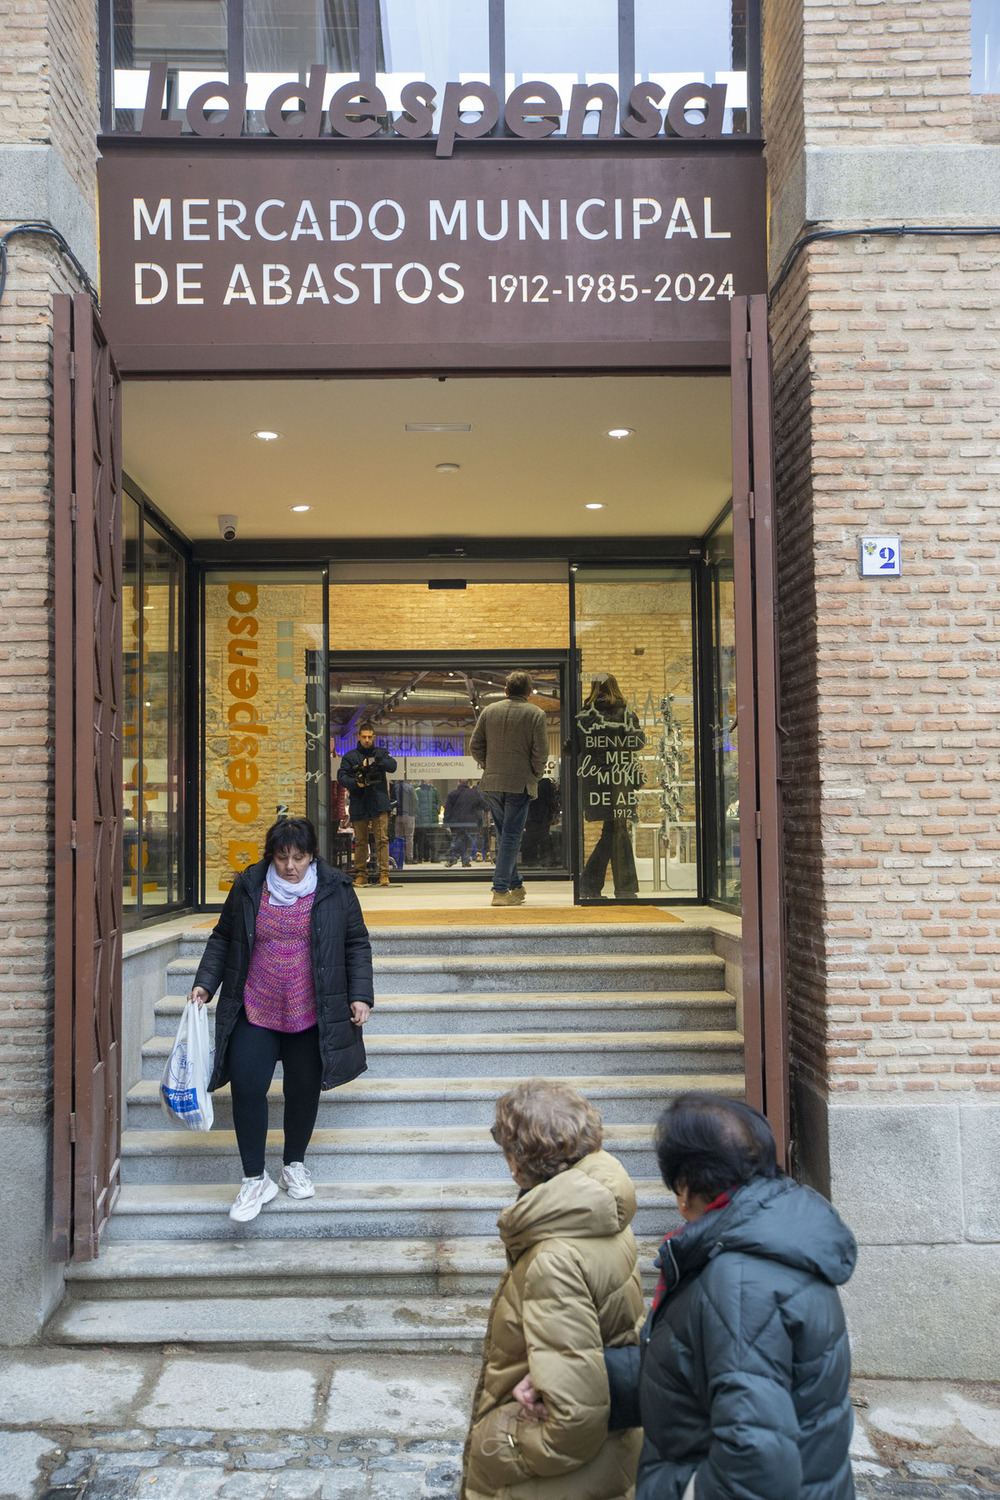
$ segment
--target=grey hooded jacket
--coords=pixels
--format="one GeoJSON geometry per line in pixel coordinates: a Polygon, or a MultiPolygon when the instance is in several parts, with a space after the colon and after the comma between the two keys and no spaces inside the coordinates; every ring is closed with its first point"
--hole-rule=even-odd
{"type": "Polygon", "coordinates": [[[858,1255],[854,1236],[824,1197],[787,1179],[757,1179],[738,1190],[726,1207],[706,1214],[666,1240],[659,1254],[667,1288],[650,1319],[640,1367],[633,1350],[607,1351],[633,1367],[609,1371],[613,1385],[636,1375],[644,1437],[635,1500],[681,1500],[693,1475],[695,1500],[849,1500],[855,1495],[849,1455],[853,1416],[848,1391],[850,1368],[848,1338],[837,1288],[849,1279],[858,1255]]]}

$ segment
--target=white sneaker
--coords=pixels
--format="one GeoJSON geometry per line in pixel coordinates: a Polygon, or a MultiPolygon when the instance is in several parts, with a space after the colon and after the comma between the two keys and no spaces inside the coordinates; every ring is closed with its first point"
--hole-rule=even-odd
{"type": "Polygon", "coordinates": [[[286,1191],[291,1198],[298,1199],[306,1199],[315,1195],[315,1189],[307,1170],[302,1162],[294,1162],[283,1166],[279,1181],[281,1188],[286,1191]]]}
{"type": "Polygon", "coordinates": [[[234,1221],[247,1222],[257,1217],[262,1207],[276,1196],[278,1187],[265,1171],[261,1177],[243,1178],[240,1191],[229,1212],[229,1217],[234,1221]]]}

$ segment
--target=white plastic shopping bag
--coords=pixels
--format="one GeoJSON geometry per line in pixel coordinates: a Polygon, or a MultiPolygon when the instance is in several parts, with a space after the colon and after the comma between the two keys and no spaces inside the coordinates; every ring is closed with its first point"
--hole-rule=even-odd
{"type": "Polygon", "coordinates": [[[213,1051],[210,1046],[207,1009],[189,1001],[184,1008],[172,1050],[162,1076],[160,1092],[163,1110],[173,1122],[189,1129],[207,1131],[211,1129],[214,1117],[213,1102],[208,1088],[213,1062],[213,1051]]]}

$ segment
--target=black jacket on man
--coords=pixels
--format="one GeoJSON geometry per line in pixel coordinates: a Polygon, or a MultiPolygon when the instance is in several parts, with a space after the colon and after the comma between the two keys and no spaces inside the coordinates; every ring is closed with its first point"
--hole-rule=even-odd
{"type": "Polygon", "coordinates": [[[337,773],[338,782],[350,792],[349,815],[351,821],[368,820],[389,811],[390,805],[387,776],[397,769],[397,761],[383,747],[376,745],[367,751],[359,745],[344,755],[337,773]],[[358,776],[366,761],[374,766],[377,774],[371,784],[363,788],[358,786],[358,776]]]}
{"type": "MultiPolygon", "coordinates": [[[[737,1190],[727,1206],[707,1213],[664,1242],[659,1259],[667,1287],[649,1320],[639,1369],[639,1350],[606,1350],[614,1404],[637,1378],[644,1439],[636,1485],[636,1500],[681,1500],[693,1475],[696,1500],[852,1500],[854,1492],[849,1449],[854,1420],[848,1390],[850,1367],[848,1339],[837,1287],[849,1280],[858,1254],[855,1238],[826,1199],[788,1179],[757,1179],[737,1190]]],[[[638,1420],[622,1403],[623,1426],[638,1420]]]]}
{"type": "Polygon", "coordinates": [[[476,788],[466,785],[459,785],[448,794],[444,805],[443,822],[452,828],[476,827],[479,815],[485,807],[484,799],[476,788]]]}
{"type": "MultiPolygon", "coordinates": [[[[355,1078],[367,1068],[362,1030],[351,1022],[350,1003],[356,1001],[374,1005],[372,952],[360,905],[350,879],[318,858],[318,879],[311,914],[311,947],[323,1089],[332,1088],[355,1078]]],[[[243,1005],[244,990],[254,942],[256,918],[267,872],[267,861],[261,861],[237,875],[203,955],[193,983],[213,994],[221,983],[216,1017],[214,1070],[208,1087],[212,1092],[229,1081],[228,1048],[231,1035],[243,1005]]]]}

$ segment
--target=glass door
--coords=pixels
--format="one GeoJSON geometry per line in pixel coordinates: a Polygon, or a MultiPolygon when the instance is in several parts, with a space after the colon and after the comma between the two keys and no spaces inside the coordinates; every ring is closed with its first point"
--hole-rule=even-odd
{"type": "Polygon", "coordinates": [[[573,615],[577,696],[573,735],[578,816],[578,896],[582,901],[607,899],[673,902],[698,900],[700,855],[693,572],[687,563],[652,567],[580,567],[575,571],[573,615]]]}
{"type": "Polygon", "coordinates": [[[564,663],[551,661],[473,660],[456,653],[443,662],[426,655],[379,657],[330,656],[330,729],[333,859],[347,869],[353,844],[346,791],[336,781],[341,758],[357,747],[359,726],[370,718],[377,742],[396,760],[396,771],[390,775],[390,863],[405,878],[469,878],[492,874],[495,849],[491,821],[477,786],[482,772],[467,750],[480,711],[503,696],[506,676],[515,666],[528,670],[534,683],[532,699],[547,715],[550,755],[522,840],[519,867],[539,878],[568,876],[569,850],[563,813],[564,663]]]}
{"type": "Polygon", "coordinates": [[[708,671],[705,686],[706,747],[708,788],[705,805],[710,832],[707,840],[706,879],[708,899],[736,912],[740,910],[740,860],[737,699],[736,693],[733,522],[731,509],[706,539],[708,671]]]}

